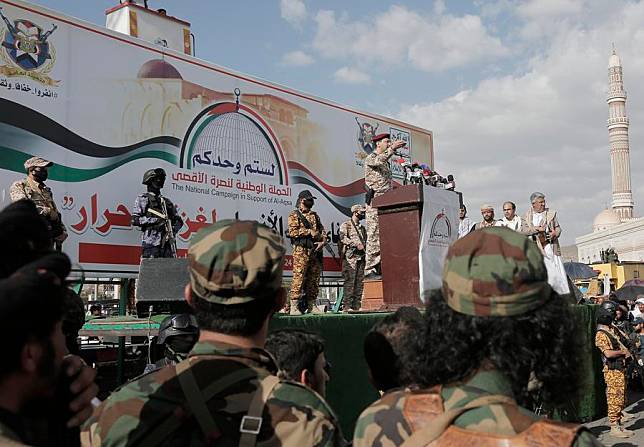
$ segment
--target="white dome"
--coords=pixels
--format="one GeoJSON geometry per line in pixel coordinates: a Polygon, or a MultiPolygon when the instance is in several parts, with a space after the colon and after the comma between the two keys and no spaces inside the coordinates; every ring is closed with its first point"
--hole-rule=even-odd
{"type": "Polygon", "coordinates": [[[614,50],[613,52],[609,59],[608,68],[616,67],[621,66],[621,61],[618,55],[617,55],[614,50]]]}
{"type": "Polygon", "coordinates": [[[593,231],[601,231],[615,226],[621,224],[621,219],[615,211],[611,209],[605,209],[596,216],[593,223],[593,231]]]}

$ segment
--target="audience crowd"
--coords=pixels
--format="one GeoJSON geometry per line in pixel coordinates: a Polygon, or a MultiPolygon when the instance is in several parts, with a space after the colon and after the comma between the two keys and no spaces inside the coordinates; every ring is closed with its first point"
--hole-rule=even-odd
{"type": "MultiPolygon", "coordinates": [[[[117,389],[103,403],[96,399],[95,371],[82,362],[75,339],[78,297],[65,284],[71,267],[67,256],[54,250],[44,222],[30,202],[19,201],[0,212],[0,241],[6,246],[0,265],[0,327],[5,335],[5,355],[0,366],[0,445],[46,445],[131,446],[138,445],[347,446],[500,445],[602,445],[583,426],[555,422],[532,413],[536,399],[555,408],[564,404],[576,390],[578,347],[573,343],[575,327],[568,306],[548,282],[548,273],[540,247],[520,232],[524,223],[514,218],[515,205],[507,201],[507,225],[489,225],[490,208],[485,208],[480,230],[470,231],[451,246],[446,257],[442,287],[425,296],[426,313],[406,306],[380,319],[361,341],[369,377],[380,398],[363,410],[352,433],[342,433],[336,414],[324,399],[332,375],[323,337],[297,328],[269,332],[269,321],[284,305],[287,298],[282,282],[285,247],[278,233],[255,221],[223,220],[203,228],[192,238],[188,254],[190,281],[185,287],[185,298],[193,313],[164,321],[164,360],[144,374],[117,389]]],[[[644,320],[639,315],[629,322],[627,308],[622,314],[640,337],[644,335],[644,320]]]]}

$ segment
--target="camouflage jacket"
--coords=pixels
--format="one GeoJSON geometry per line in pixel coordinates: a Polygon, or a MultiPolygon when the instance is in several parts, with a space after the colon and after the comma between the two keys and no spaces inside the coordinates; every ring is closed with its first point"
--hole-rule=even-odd
{"type": "MultiPolygon", "coordinates": [[[[150,246],[158,246],[162,245],[165,237],[166,231],[163,219],[149,212],[152,209],[159,213],[164,214],[160,203],[151,204],[153,193],[142,193],[136,199],[132,211],[132,224],[141,228],[142,232],[142,244],[150,246]]],[[[177,233],[183,225],[183,221],[177,214],[174,204],[166,197],[160,196],[161,199],[165,201],[169,217],[172,223],[173,231],[176,237],[177,233]]]]}
{"type": "MultiPolygon", "coordinates": [[[[220,343],[199,342],[189,355],[190,367],[200,393],[207,393],[210,386],[226,377],[241,377],[241,380],[228,381],[227,385],[204,404],[218,426],[206,439],[196,419],[191,412],[191,407],[182,389],[176,366],[168,366],[141,377],[123,386],[98,407],[85,425],[81,437],[84,445],[101,446],[134,446],[138,445],[187,446],[215,445],[234,446],[239,444],[241,419],[246,414],[260,381],[278,371],[272,356],[262,349],[244,349],[220,343]]],[[[300,384],[281,380],[270,394],[262,413],[262,422],[257,439],[257,446],[265,447],[270,446],[343,446],[345,442],[335,416],[322,397],[300,384]]]]}
{"type": "Polygon", "coordinates": [[[62,230],[66,231],[64,224],[62,222],[61,216],[56,206],[51,189],[43,184],[39,184],[30,178],[26,177],[13,183],[10,188],[10,197],[12,202],[18,201],[24,199],[30,200],[35,204],[38,211],[46,220],[50,224],[55,223],[60,226],[62,230]]]}
{"type": "MultiPolygon", "coordinates": [[[[303,238],[307,238],[311,236],[311,230],[307,228],[298,216],[297,209],[290,212],[288,219],[288,237],[294,239],[303,238]]],[[[315,211],[310,210],[307,212],[302,212],[303,215],[310,224],[311,229],[317,229],[319,235],[314,242],[320,241],[323,239],[325,232],[324,226],[323,226],[319,217],[315,211]]]]}
{"type": "Polygon", "coordinates": [[[364,258],[365,253],[364,248],[366,245],[366,231],[364,226],[358,222],[355,228],[350,219],[341,224],[339,231],[340,240],[342,244],[342,256],[350,260],[359,260],[364,258]],[[358,250],[358,245],[363,244],[363,250],[358,250]],[[359,230],[361,236],[357,234],[359,230]],[[357,226],[358,231],[355,230],[357,226]]]}
{"type": "Polygon", "coordinates": [[[366,186],[374,190],[376,195],[380,195],[390,190],[392,181],[392,172],[390,164],[390,159],[394,153],[394,149],[388,148],[384,153],[379,154],[374,151],[366,157],[364,161],[365,177],[365,182],[366,186]]]}
{"type": "MultiPolygon", "coordinates": [[[[409,420],[405,416],[405,401],[414,393],[429,393],[425,391],[397,390],[385,394],[381,399],[372,404],[363,411],[356,424],[353,441],[353,447],[371,447],[400,446],[413,432],[409,420]]],[[[493,404],[468,410],[454,421],[454,426],[472,432],[479,432],[506,437],[511,437],[522,431],[541,418],[525,408],[503,404],[493,404]]],[[[464,384],[442,387],[440,393],[445,411],[463,406],[477,398],[487,395],[503,395],[512,397],[511,387],[507,379],[497,371],[480,371],[464,384]]],[[[574,442],[573,446],[602,446],[590,432],[581,430],[574,442]]]]}

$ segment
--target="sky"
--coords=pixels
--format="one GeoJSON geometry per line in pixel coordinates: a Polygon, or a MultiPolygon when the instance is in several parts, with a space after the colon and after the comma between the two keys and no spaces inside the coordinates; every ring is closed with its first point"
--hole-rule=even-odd
{"type": "MultiPolygon", "coordinates": [[[[149,0],[150,7],[165,7],[169,14],[189,21],[196,36],[196,56],[205,60],[357,108],[397,118],[433,131],[436,169],[444,175],[453,174],[473,219],[479,219],[479,205],[490,202],[496,206],[497,217],[501,217],[503,201],[513,200],[522,214],[528,209],[530,193],[538,190],[546,194],[548,206],[556,210],[563,230],[562,243],[573,244],[575,237],[592,232],[592,220],[611,203],[611,188],[606,95],[608,87],[607,65],[613,43],[622,61],[630,122],[631,173],[636,216],[644,216],[639,197],[644,198],[644,158],[641,147],[644,136],[644,83],[637,82],[644,77],[644,2],[617,0],[507,0],[469,1],[289,0],[149,0]]],[[[118,0],[40,0],[36,3],[99,25],[105,24],[104,11],[118,0]]]]}

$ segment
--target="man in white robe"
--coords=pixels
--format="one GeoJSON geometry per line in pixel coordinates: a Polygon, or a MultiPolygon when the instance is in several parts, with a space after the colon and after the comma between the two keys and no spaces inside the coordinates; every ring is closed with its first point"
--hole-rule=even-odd
{"type": "Polygon", "coordinates": [[[558,241],[562,231],[557,219],[557,215],[556,211],[546,208],[545,195],[539,192],[534,192],[530,197],[532,206],[526,214],[525,219],[527,226],[527,234],[532,235],[537,244],[541,249],[544,255],[544,263],[546,267],[548,275],[548,282],[555,291],[562,295],[570,293],[568,282],[563,263],[560,246],[558,241]]]}
{"type": "Polygon", "coordinates": [[[518,232],[525,233],[527,232],[527,225],[524,219],[520,216],[516,214],[516,205],[510,201],[505,201],[503,207],[504,217],[496,222],[495,226],[501,226],[506,227],[518,232]]]}

